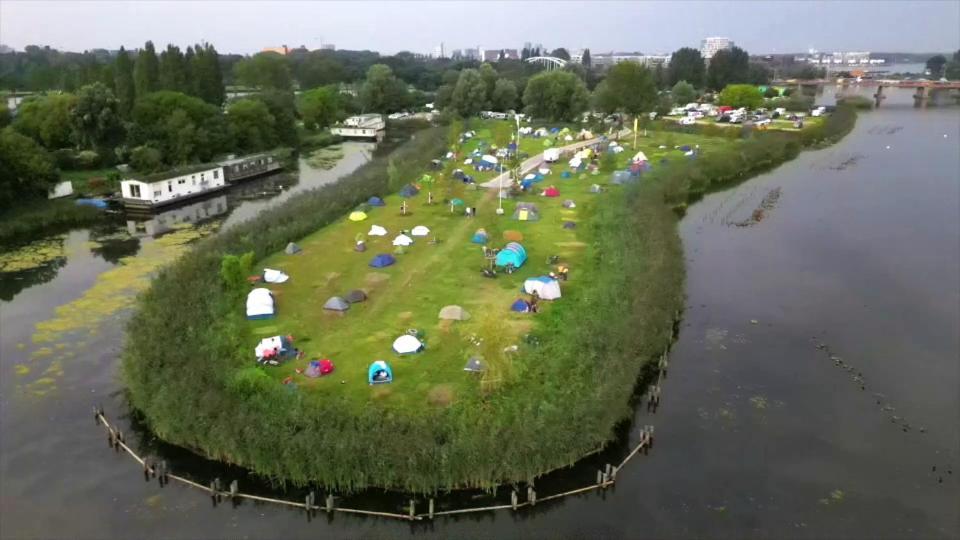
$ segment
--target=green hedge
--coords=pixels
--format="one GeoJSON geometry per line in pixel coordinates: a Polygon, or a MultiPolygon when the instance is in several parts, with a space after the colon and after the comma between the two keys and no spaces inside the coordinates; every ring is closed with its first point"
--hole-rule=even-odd
{"type": "Polygon", "coordinates": [[[48,200],[44,199],[23,200],[21,206],[14,206],[0,212],[0,246],[11,246],[26,243],[44,236],[58,233],[73,228],[91,225],[105,219],[104,212],[93,207],[76,205],[73,199],[48,200]]]}

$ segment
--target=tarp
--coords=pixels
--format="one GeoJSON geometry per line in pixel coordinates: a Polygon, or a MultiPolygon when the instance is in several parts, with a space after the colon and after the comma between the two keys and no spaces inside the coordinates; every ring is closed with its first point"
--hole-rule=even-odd
{"type": "Polygon", "coordinates": [[[528,294],[532,294],[536,293],[538,297],[544,300],[553,300],[561,297],[561,293],[560,286],[558,281],[544,275],[543,277],[531,278],[524,281],[523,290],[528,294]]]}
{"type": "Polygon", "coordinates": [[[288,254],[296,254],[301,252],[302,250],[299,246],[292,242],[290,242],[285,249],[285,253],[288,254]]]}
{"type": "Polygon", "coordinates": [[[534,204],[521,202],[516,205],[513,215],[513,219],[521,221],[538,221],[540,217],[538,208],[534,204]]]}
{"type": "Polygon", "coordinates": [[[518,231],[512,230],[508,230],[503,232],[503,237],[505,241],[512,242],[522,242],[524,237],[522,233],[518,231]]]}
{"type": "Polygon", "coordinates": [[[413,244],[413,239],[405,234],[401,234],[394,238],[392,244],[395,246],[405,246],[403,247],[409,246],[413,244]]]}
{"type": "Polygon", "coordinates": [[[413,228],[411,232],[412,236],[417,236],[419,237],[426,236],[430,233],[430,229],[422,225],[418,225],[413,228]]]}
{"type": "Polygon", "coordinates": [[[399,192],[400,196],[406,198],[413,197],[419,193],[419,189],[415,187],[415,186],[411,184],[406,184],[399,192]]]}
{"type": "Polygon", "coordinates": [[[364,301],[368,298],[365,292],[359,289],[352,290],[344,296],[344,299],[350,303],[359,303],[364,301]]]}
{"type": "Polygon", "coordinates": [[[423,343],[415,337],[409,334],[405,334],[395,339],[393,343],[393,350],[398,354],[404,355],[407,354],[413,354],[422,351],[424,347],[423,343]]]}
{"type": "Polygon", "coordinates": [[[372,225],[368,233],[366,233],[370,236],[384,236],[388,234],[387,230],[383,227],[378,225],[372,225]]]}
{"type": "Polygon", "coordinates": [[[367,219],[367,214],[362,211],[353,211],[349,216],[350,221],[358,222],[367,219]]]}
{"type": "Polygon", "coordinates": [[[384,201],[379,197],[373,196],[368,199],[367,204],[368,204],[373,207],[380,207],[385,206],[385,205],[384,201]]]}
{"type": "Polygon", "coordinates": [[[270,290],[265,288],[255,288],[248,294],[246,302],[246,314],[247,318],[252,320],[259,319],[271,318],[275,316],[275,300],[270,290]]]}
{"type": "Polygon", "coordinates": [[[263,281],[267,283],[282,283],[286,282],[289,278],[289,276],[279,270],[265,268],[262,275],[263,277],[263,281]]]}
{"type": "Polygon", "coordinates": [[[385,362],[381,360],[377,360],[370,365],[368,369],[368,383],[372,385],[374,384],[389,383],[393,380],[392,368],[385,362]]]}
{"type": "Polygon", "coordinates": [[[373,258],[369,264],[370,267],[379,268],[388,266],[392,265],[396,262],[394,257],[389,254],[379,254],[373,258]]]}
{"type": "Polygon", "coordinates": [[[563,202],[562,205],[564,208],[573,209],[571,208],[576,208],[576,203],[572,200],[568,199],[563,202]]]}
{"type": "Polygon", "coordinates": [[[323,309],[334,311],[346,311],[350,306],[348,301],[343,298],[338,296],[334,296],[327,300],[325,304],[323,305],[323,309]]]}
{"type": "Polygon", "coordinates": [[[334,365],[332,361],[328,359],[323,359],[321,360],[312,360],[304,371],[304,375],[308,377],[314,378],[330,374],[334,371],[334,365]]]}
{"type": "Polygon", "coordinates": [[[530,311],[530,307],[528,302],[523,299],[518,299],[514,301],[510,307],[511,311],[525,313],[530,311]]]}
{"type": "Polygon", "coordinates": [[[481,228],[475,232],[471,240],[471,242],[478,244],[485,244],[488,240],[488,236],[485,230],[481,228]]]}
{"type": "Polygon", "coordinates": [[[506,266],[511,265],[515,268],[519,268],[524,264],[527,259],[527,255],[523,246],[516,242],[509,242],[497,255],[495,259],[495,266],[506,266]]]}
{"type": "Polygon", "coordinates": [[[449,305],[442,308],[439,313],[438,318],[445,320],[467,320],[471,318],[470,314],[460,306],[456,305],[449,305]]]}
{"type": "Polygon", "coordinates": [[[554,186],[551,186],[544,190],[543,195],[547,197],[558,197],[560,194],[559,190],[554,186]]]}
{"type": "Polygon", "coordinates": [[[464,371],[471,372],[480,372],[485,371],[486,367],[481,357],[471,357],[467,362],[464,368],[464,371]]]}

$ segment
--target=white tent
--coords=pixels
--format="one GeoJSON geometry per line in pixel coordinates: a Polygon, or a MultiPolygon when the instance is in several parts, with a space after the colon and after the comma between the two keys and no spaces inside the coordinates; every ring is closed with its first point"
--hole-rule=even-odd
{"type": "Polygon", "coordinates": [[[412,229],[411,234],[414,236],[426,236],[430,233],[430,229],[422,225],[418,225],[412,229]]]}
{"type": "Polygon", "coordinates": [[[582,161],[580,157],[576,156],[575,157],[570,160],[569,159],[568,165],[572,168],[579,168],[582,163],[582,161]]]}
{"type": "Polygon", "coordinates": [[[536,136],[543,137],[548,135],[548,132],[546,128],[542,127],[535,130],[534,133],[536,136]]]}
{"type": "Polygon", "coordinates": [[[456,305],[449,305],[442,308],[439,313],[438,318],[446,320],[466,320],[470,319],[470,314],[460,306],[456,305]]]}
{"type": "Polygon", "coordinates": [[[281,271],[267,268],[263,269],[263,280],[268,283],[282,283],[286,282],[290,277],[281,271]]]}
{"type": "Polygon", "coordinates": [[[548,162],[554,162],[559,160],[561,154],[560,149],[556,148],[549,148],[544,151],[543,155],[543,159],[548,162]]]}
{"type": "Polygon", "coordinates": [[[632,161],[635,162],[648,161],[647,157],[643,151],[638,151],[638,152],[634,157],[633,155],[632,161]]]}
{"type": "Polygon", "coordinates": [[[413,244],[413,239],[408,236],[404,234],[400,234],[392,242],[394,246],[409,246],[413,244]]]}
{"type": "Polygon", "coordinates": [[[407,334],[397,337],[393,344],[393,350],[399,354],[410,354],[418,352],[423,349],[423,345],[421,341],[414,336],[407,334]]]}
{"type": "Polygon", "coordinates": [[[524,289],[527,294],[532,294],[536,292],[540,299],[547,300],[553,300],[561,297],[561,292],[559,282],[553,279],[535,278],[531,278],[524,281],[524,289]]]}
{"type": "Polygon", "coordinates": [[[273,317],[275,313],[274,299],[270,290],[265,288],[258,288],[251,291],[248,295],[246,305],[246,314],[248,319],[259,319],[273,317]]]}
{"type": "Polygon", "coordinates": [[[491,155],[483,155],[481,159],[481,160],[489,163],[496,164],[498,163],[498,159],[495,156],[491,155]]]}
{"type": "Polygon", "coordinates": [[[281,352],[284,350],[283,341],[281,336],[276,336],[262,339],[255,349],[255,353],[258,358],[263,358],[266,351],[276,349],[281,352]]]}
{"type": "Polygon", "coordinates": [[[538,169],[538,171],[541,175],[545,175],[550,174],[551,170],[550,169],[545,167],[542,167],[538,169]]]}
{"type": "Polygon", "coordinates": [[[370,236],[384,236],[388,234],[387,230],[383,227],[378,225],[372,225],[370,230],[367,234],[370,236]]]}
{"type": "Polygon", "coordinates": [[[592,132],[588,130],[584,129],[583,129],[579,132],[578,137],[586,139],[590,139],[594,138],[592,132]]]}
{"type": "Polygon", "coordinates": [[[625,149],[621,146],[614,146],[610,147],[610,149],[613,153],[617,154],[622,153],[625,149]]]}
{"type": "Polygon", "coordinates": [[[446,156],[446,159],[450,159],[454,157],[454,153],[452,152],[447,152],[446,156]]]}
{"type": "Polygon", "coordinates": [[[519,133],[524,135],[528,135],[532,133],[532,128],[528,126],[526,126],[519,129],[519,133]]]}
{"type": "Polygon", "coordinates": [[[466,158],[463,163],[466,165],[469,165],[473,163],[473,159],[471,158],[466,158]]]}
{"type": "Polygon", "coordinates": [[[568,141],[573,141],[573,137],[569,134],[564,136],[564,140],[570,142],[568,141]]]}

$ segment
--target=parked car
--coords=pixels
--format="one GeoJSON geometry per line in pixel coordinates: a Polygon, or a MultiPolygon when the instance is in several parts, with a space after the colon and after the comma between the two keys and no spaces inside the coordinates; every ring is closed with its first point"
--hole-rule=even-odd
{"type": "Polygon", "coordinates": [[[686,116],[679,119],[679,124],[682,125],[692,125],[696,123],[697,118],[693,116],[686,116]]]}

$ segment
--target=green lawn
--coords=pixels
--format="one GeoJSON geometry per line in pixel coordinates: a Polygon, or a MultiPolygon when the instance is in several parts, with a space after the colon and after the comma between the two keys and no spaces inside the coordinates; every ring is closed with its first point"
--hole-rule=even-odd
{"type": "Polygon", "coordinates": [[[60,180],[65,181],[70,180],[73,184],[74,192],[90,194],[110,194],[120,190],[119,182],[110,181],[109,178],[112,173],[120,173],[115,167],[107,167],[103,168],[90,170],[71,170],[61,171],[60,180]]]}
{"type": "MultiPolygon", "coordinates": [[[[607,185],[610,174],[575,174],[570,180],[559,177],[566,168],[565,159],[552,167],[552,174],[534,188],[556,185],[562,194],[557,199],[528,194],[504,202],[505,216],[496,216],[496,191],[477,190],[449,177],[454,168],[463,168],[480,183],[493,177],[496,173],[477,173],[462,164],[463,157],[491,136],[485,125],[474,125],[477,136],[462,147],[458,160],[447,162],[435,185],[407,200],[408,215],[400,215],[401,198],[397,195],[384,196],[386,207],[370,209],[367,221],[353,222],[345,218],[299,241],[304,251],[297,255],[275,254],[261,263],[265,267],[280,269],[292,276],[286,284],[268,285],[277,299],[278,317],[249,323],[251,356],[256,340],[278,334],[291,334],[307,357],[268,370],[278,381],[290,376],[305,394],[323,400],[342,400],[359,409],[373,399],[410,412],[427,405],[443,405],[480,392],[479,376],[462,371],[467,359],[478,352],[477,337],[491,343],[517,343],[539,317],[549,316],[550,302],[542,302],[541,314],[520,314],[509,311],[525,279],[550,272],[549,257],[556,254],[572,268],[569,281],[562,284],[564,294],[572,294],[589,276],[576,272],[586,247],[576,229],[563,229],[564,220],[585,225],[605,195],[588,193],[591,183],[607,185]],[[480,271],[486,264],[480,246],[469,242],[474,232],[482,226],[489,234],[491,247],[504,247],[503,231],[521,231],[529,260],[518,272],[493,279],[482,278],[480,271]],[[392,239],[400,232],[422,224],[431,229],[430,237],[420,238],[389,268],[373,269],[367,265],[377,253],[393,253],[392,239]],[[412,327],[423,332],[427,350],[415,355],[399,356],[392,351],[392,341],[412,327]],[[364,289],[370,298],[341,314],[321,309],[330,296],[344,295],[352,289],[364,289]],[[393,384],[368,386],[367,367],[373,360],[384,359],[394,368],[393,384]],[[315,358],[331,358],[337,367],[331,376],[313,379],[294,373],[315,358]],[[537,203],[542,218],[536,222],[521,222],[510,219],[515,205],[518,201],[537,203]],[[462,305],[473,317],[467,322],[438,321],[439,309],[450,304],[462,305]],[[367,252],[354,252],[355,238],[365,235],[374,223],[388,229],[386,237],[366,237],[367,252]],[[479,210],[476,218],[465,218],[460,207],[453,214],[443,200],[458,197],[479,210]],[[576,209],[563,209],[563,200],[574,199],[576,209]],[[427,205],[427,191],[433,189],[435,204],[427,205]]],[[[725,139],[674,133],[651,132],[650,137],[640,137],[637,144],[657,167],[661,158],[686,159],[672,145],[698,144],[705,153],[734,143],[725,139]]],[[[618,155],[618,167],[624,167],[636,152],[630,136],[624,143],[628,150],[618,155]]],[[[524,138],[520,149],[542,146],[542,140],[524,138]]]]}

